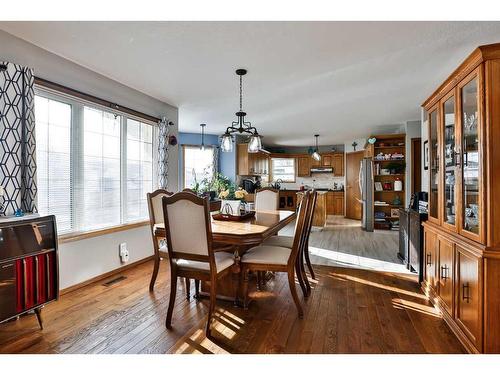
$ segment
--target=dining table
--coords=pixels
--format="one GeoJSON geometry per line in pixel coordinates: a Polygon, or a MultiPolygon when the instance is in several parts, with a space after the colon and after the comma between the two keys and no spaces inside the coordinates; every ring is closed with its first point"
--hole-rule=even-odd
{"type": "MultiPolygon", "coordinates": [[[[211,221],[212,239],[213,243],[221,246],[214,246],[214,251],[230,251],[234,253],[236,258],[241,257],[249,248],[259,245],[266,239],[273,235],[277,234],[283,228],[296,219],[296,215],[295,211],[283,210],[260,210],[255,212],[255,216],[239,221],[216,220],[211,213],[211,221]]],[[[238,301],[239,275],[239,269],[237,261],[233,272],[229,274],[225,277],[220,279],[217,286],[217,297],[221,299],[234,301],[238,301]]],[[[166,232],[163,224],[157,224],[155,227],[155,237],[160,238],[165,238],[166,232]]],[[[209,288],[208,283],[203,282],[201,288],[202,292],[209,292],[209,288]]]]}

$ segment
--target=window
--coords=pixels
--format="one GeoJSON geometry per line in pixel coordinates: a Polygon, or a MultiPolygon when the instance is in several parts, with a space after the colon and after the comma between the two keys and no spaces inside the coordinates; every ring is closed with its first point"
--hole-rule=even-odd
{"type": "Polygon", "coordinates": [[[184,178],[184,188],[190,188],[194,187],[196,182],[200,183],[202,179],[206,178],[211,179],[214,173],[214,148],[210,147],[206,147],[202,151],[199,146],[193,146],[183,145],[183,158],[184,168],[183,172],[184,178]]]}
{"type": "Polygon", "coordinates": [[[38,192],[38,208],[40,212],[57,215],[58,228],[61,233],[72,229],[71,202],[71,168],[70,164],[71,126],[71,105],[58,101],[36,96],[35,100],[36,136],[37,180],[38,192]]]}
{"type": "Polygon", "coordinates": [[[271,166],[272,180],[275,181],[280,179],[284,182],[295,182],[295,158],[271,158],[271,166]]]}
{"type": "Polygon", "coordinates": [[[100,229],[125,223],[147,219],[148,215],[146,193],[153,190],[153,136],[154,126],[135,118],[69,97],[37,89],[35,100],[35,112],[37,147],[37,161],[38,207],[41,214],[56,214],[59,234],[100,229]]]}
{"type": "Polygon", "coordinates": [[[120,224],[121,218],[120,183],[120,130],[121,116],[115,116],[115,114],[84,106],[83,151],[83,194],[82,227],[87,230],[112,226],[120,224]]]}
{"type": "Polygon", "coordinates": [[[153,190],[153,156],[152,152],[153,142],[153,134],[151,126],[132,119],[127,119],[127,150],[126,169],[127,177],[126,200],[126,221],[132,221],[147,217],[148,213],[146,194],[153,190]]]}

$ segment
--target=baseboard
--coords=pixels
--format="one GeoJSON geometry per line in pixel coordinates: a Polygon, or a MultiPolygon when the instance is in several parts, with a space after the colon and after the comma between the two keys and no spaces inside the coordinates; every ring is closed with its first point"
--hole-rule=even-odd
{"type": "Polygon", "coordinates": [[[88,285],[107,278],[143,263],[147,262],[154,259],[154,254],[150,256],[142,259],[131,263],[113,270],[97,276],[82,282],[61,290],[59,295],[63,295],[76,290],[84,287],[88,285]]]}
{"type": "Polygon", "coordinates": [[[468,353],[473,354],[481,354],[478,350],[470,340],[464,333],[457,324],[453,318],[448,312],[442,305],[438,296],[435,292],[433,288],[424,280],[421,284],[421,288],[430,301],[434,306],[440,313],[443,319],[453,333],[457,338],[468,353]]]}

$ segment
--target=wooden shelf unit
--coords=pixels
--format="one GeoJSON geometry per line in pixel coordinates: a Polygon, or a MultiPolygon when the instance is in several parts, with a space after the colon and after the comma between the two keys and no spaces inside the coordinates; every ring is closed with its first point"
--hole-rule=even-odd
{"type": "MultiPolygon", "coordinates": [[[[374,144],[367,143],[365,146],[365,156],[371,157],[374,163],[374,168],[378,163],[381,169],[390,163],[396,163],[404,165],[406,157],[405,152],[405,148],[406,134],[392,134],[388,135],[375,135],[368,138],[377,138],[374,144]],[[389,159],[377,160],[376,157],[379,153],[390,154],[398,153],[403,155],[403,159],[389,159]]],[[[377,191],[374,185],[374,200],[386,202],[390,204],[386,206],[379,206],[374,204],[374,212],[384,212],[385,216],[385,221],[375,221],[374,225],[375,229],[390,229],[397,219],[391,216],[391,209],[395,209],[405,207],[404,178],[406,173],[399,173],[382,175],[374,173],[374,183],[379,182],[382,184],[389,181],[392,185],[392,189],[394,189],[394,182],[397,178],[401,180],[403,187],[403,191],[387,190],[377,191]],[[399,205],[393,205],[394,200],[398,195],[402,203],[399,205]]]]}

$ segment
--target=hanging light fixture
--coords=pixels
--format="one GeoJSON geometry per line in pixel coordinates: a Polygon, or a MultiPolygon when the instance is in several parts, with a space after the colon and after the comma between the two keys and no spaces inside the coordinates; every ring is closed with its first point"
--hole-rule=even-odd
{"type": "Polygon", "coordinates": [[[237,69],[235,73],[239,76],[240,100],[240,107],[238,113],[236,111],[237,121],[233,121],[231,126],[227,128],[225,133],[221,137],[221,150],[224,152],[231,152],[233,149],[233,133],[245,133],[250,134],[250,137],[248,145],[248,153],[257,153],[262,147],[261,138],[256,128],[252,126],[250,122],[245,121],[246,112],[243,111],[242,106],[242,76],[247,74],[247,69],[237,69]]]}
{"type": "Polygon", "coordinates": [[[319,153],[318,140],[319,136],[317,133],[315,136],[314,134],[316,147],[315,149],[311,156],[314,160],[319,161],[321,160],[321,155],[319,153]]]}
{"type": "Polygon", "coordinates": [[[205,150],[204,137],[204,129],[206,125],[207,124],[200,124],[201,130],[201,141],[200,150],[204,151],[205,150]]]}

